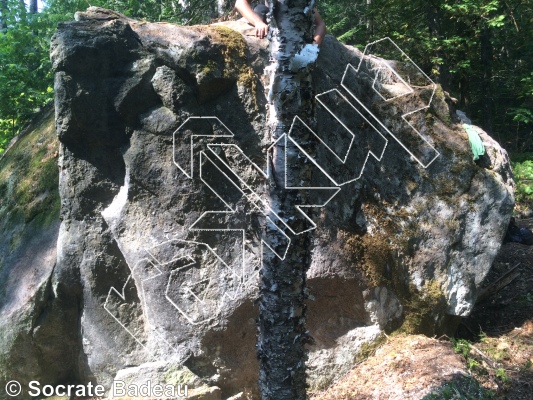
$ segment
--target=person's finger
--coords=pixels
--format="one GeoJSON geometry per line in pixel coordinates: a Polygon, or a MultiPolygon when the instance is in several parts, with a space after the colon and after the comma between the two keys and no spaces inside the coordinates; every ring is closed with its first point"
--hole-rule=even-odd
{"type": "Polygon", "coordinates": [[[261,39],[262,39],[268,35],[268,25],[264,24],[257,26],[255,30],[255,35],[261,39]]]}

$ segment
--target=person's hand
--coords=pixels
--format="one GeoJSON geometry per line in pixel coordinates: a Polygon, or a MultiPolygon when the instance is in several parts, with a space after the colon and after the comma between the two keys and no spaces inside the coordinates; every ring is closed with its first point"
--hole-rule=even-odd
{"type": "Polygon", "coordinates": [[[262,39],[267,36],[268,32],[268,25],[261,21],[260,21],[256,23],[255,28],[255,35],[261,39],[262,39]]]}

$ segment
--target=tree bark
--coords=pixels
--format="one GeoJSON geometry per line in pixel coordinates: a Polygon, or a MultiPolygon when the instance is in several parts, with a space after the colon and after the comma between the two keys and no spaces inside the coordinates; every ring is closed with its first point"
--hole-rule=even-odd
{"type": "Polygon", "coordinates": [[[218,17],[222,17],[226,14],[233,10],[235,2],[230,0],[217,0],[217,5],[218,17]]]}
{"type": "Polygon", "coordinates": [[[462,73],[459,78],[459,105],[458,105],[460,109],[466,112],[470,112],[470,92],[469,77],[462,73]]]}
{"type": "Polygon", "coordinates": [[[366,21],[367,35],[373,35],[374,31],[374,19],[373,14],[369,15],[369,11],[372,5],[372,0],[366,0],[366,12],[367,16],[366,17],[366,21]]]}
{"type": "Polygon", "coordinates": [[[489,27],[485,27],[482,31],[480,44],[481,50],[481,62],[483,74],[481,85],[481,94],[480,98],[482,111],[482,127],[487,133],[491,134],[493,130],[493,110],[492,77],[492,68],[493,50],[491,30],[489,27]]]}
{"type": "Polygon", "coordinates": [[[38,11],[38,1],[36,0],[30,0],[29,13],[32,14],[36,14],[38,11]]]}
{"type": "MultiPolygon", "coordinates": [[[[271,63],[267,70],[270,75],[268,126],[272,143],[277,143],[269,159],[272,172],[267,191],[270,208],[269,218],[274,222],[279,215],[292,229],[286,229],[281,223],[276,225],[291,239],[290,248],[283,260],[271,251],[264,250],[261,275],[258,324],[259,332],[257,348],[260,362],[259,383],[262,400],[306,400],[306,380],[305,371],[306,351],[304,347],[309,338],[305,328],[306,298],[305,290],[306,274],[309,264],[309,233],[293,234],[304,229],[305,221],[294,212],[294,205],[305,202],[301,191],[284,188],[291,172],[285,170],[285,157],[290,158],[294,148],[285,148],[285,141],[279,139],[288,134],[295,117],[299,116],[304,122],[309,122],[313,114],[311,81],[309,68],[300,68],[296,71],[291,61],[304,45],[313,42],[313,4],[305,0],[282,0],[271,2],[271,63]]],[[[299,170],[298,177],[303,176],[299,170]]]]}
{"type": "MultiPolygon", "coordinates": [[[[442,19],[442,13],[440,9],[440,2],[428,1],[426,4],[426,14],[429,33],[431,37],[440,40],[442,29],[441,25],[442,19]]],[[[441,50],[436,50],[435,55],[442,60],[442,64],[438,64],[433,66],[438,72],[437,82],[440,83],[444,90],[449,90],[451,82],[450,81],[451,76],[450,76],[448,64],[446,58],[446,54],[441,50]]]]}
{"type": "Polygon", "coordinates": [[[0,28],[3,32],[7,29],[7,19],[8,7],[7,0],[0,0],[0,28]]]}

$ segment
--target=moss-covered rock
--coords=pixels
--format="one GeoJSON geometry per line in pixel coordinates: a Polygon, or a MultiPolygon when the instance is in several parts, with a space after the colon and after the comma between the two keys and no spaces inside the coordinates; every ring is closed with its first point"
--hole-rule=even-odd
{"type": "Polygon", "coordinates": [[[59,144],[55,132],[55,123],[53,110],[49,106],[45,116],[38,119],[18,136],[6,152],[0,158],[0,219],[1,223],[0,230],[10,229],[8,221],[22,221],[27,224],[35,219],[40,225],[48,225],[53,221],[58,221],[60,204],[58,189],[59,175],[57,162],[59,150],[59,144]]]}
{"type": "MultiPolygon", "coordinates": [[[[30,380],[37,380],[42,384],[52,384],[73,378],[76,373],[71,364],[72,359],[71,352],[76,350],[72,343],[77,341],[77,333],[66,327],[65,322],[69,320],[67,306],[58,307],[54,299],[56,295],[53,279],[53,273],[56,262],[56,246],[59,229],[58,157],[59,145],[56,134],[53,107],[47,107],[12,143],[0,159],[0,388],[4,388],[6,379],[14,379],[21,382],[25,391],[30,380]]],[[[77,308],[73,303],[69,310],[77,308]]]]}

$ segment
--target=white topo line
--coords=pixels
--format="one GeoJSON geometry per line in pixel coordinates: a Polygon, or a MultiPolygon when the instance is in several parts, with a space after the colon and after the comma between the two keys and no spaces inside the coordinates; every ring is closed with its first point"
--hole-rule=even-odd
{"type": "MultiPolygon", "coordinates": [[[[226,299],[235,300],[239,294],[237,289],[247,290],[246,286],[255,284],[253,277],[257,275],[257,270],[251,276],[247,276],[245,261],[245,230],[228,227],[212,226],[215,216],[232,215],[238,212],[236,206],[227,200],[229,193],[220,193],[205,179],[202,167],[204,161],[208,162],[226,179],[228,186],[235,190],[233,198],[244,198],[260,212],[283,244],[281,253],[277,250],[263,237],[260,241],[260,266],[263,262],[263,246],[268,247],[279,259],[286,259],[291,243],[291,237],[316,229],[317,225],[301,208],[324,208],[341,190],[340,186],[359,180],[365,169],[369,156],[381,162],[388,142],[377,127],[386,130],[422,167],[427,168],[440,154],[415,127],[414,128],[405,117],[429,108],[436,90],[436,85],[391,39],[385,38],[367,45],[357,69],[348,63],[340,84],[372,120],[367,118],[336,89],[332,89],[314,96],[317,101],[350,135],[349,144],[340,155],[336,152],[315,132],[298,117],[295,117],[288,133],[283,135],[267,149],[267,153],[280,144],[284,147],[285,166],[284,189],[288,190],[317,191],[332,191],[326,200],[307,204],[295,204],[294,208],[298,214],[309,222],[311,228],[298,232],[294,231],[286,221],[292,216],[282,218],[239,172],[239,168],[228,159],[219,154],[227,149],[236,152],[250,169],[262,179],[269,179],[271,175],[269,163],[265,160],[266,168],[262,169],[255,163],[236,144],[223,142],[236,136],[217,116],[202,117],[198,116],[189,117],[173,134],[173,163],[191,180],[199,174],[200,181],[212,191],[224,204],[224,209],[206,211],[187,228],[191,231],[240,232],[242,236],[242,246],[237,268],[232,268],[217,255],[216,250],[205,243],[192,241],[182,241],[185,243],[204,246],[214,255],[222,267],[230,271],[236,283],[235,291],[220,298],[219,305],[226,299]],[[391,131],[381,120],[377,118],[349,87],[347,83],[347,75],[349,71],[357,75],[369,48],[376,44],[388,40],[433,86],[433,91],[427,105],[405,113],[401,117],[436,155],[428,162],[423,162],[405,145],[391,131]],[[306,129],[331,153],[338,159],[341,164],[346,164],[356,138],[357,127],[348,126],[321,97],[331,93],[340,98],[343,105],[359,115],[382,139],[383,146],[379,152],[369,150],[358,174],[339,182],[317,158],[312,156],[293,134],[294,124],[300,124],[306,129]],[[303,185],[299,186],[288,185],[287,147],[288,143],[297,147],[328,179],[332,185],[320,187],[303,185]],[[213,128],[215,124],[225,132],[221,134],[203,134],[194,131],[190,136],[189,167],[176,158],[179,132],[188,129],[187,124],[197,121],[207,122],[213,128]],[[195,156],[195,141],[201,138],[206,138],[217,142],[208,144],[195,156]],[[194,163],[198,156],[200,158],[199,171],[195,172],[194,163]],[[232,174],[232,178],[215,163],[214,159],[232,174]],[[242,186],[235,184],[235,177],[242,186]]],[[[387,62],[381,62],[382,66],[378,69],[371,87],[385,103],[402,96],[412,94],[414,90],[387,62]],[[405,93],[386,99],[377,88],[378,78],[386,68],[407,88],[405,93]]],[[[163,272],[158,267],[161,263],[152,255],[152,260],[140,260],[133,269],[120,293],[114,287],[110,288],[104,307],[117,322],[140,344],[144,346],[142,340],[115,316],[108,305],[112,295],[127,303],[125,291],[134,273],[140,262],[150,262],[157,273],[141,281],[141,300],[148,316],[150,312],[144,289],[145,282],[160,276],[163,272]]],[[[165,291],[165,297],[171,306],[183,316],[188,323],[195,325],[209,322],[216,318],[218,314],[199,320],[193,316],[170,296],[172,278],[182,270],[200,261],[188,255],[182,256],[190,262],[170,272],[165,291]]],[[[188,297],[194,299],[195,307],[205,307],[205,293],[199,295],[187,288],[188,297]]],[[[172,346],[166,338],[161,337],[168,345],[172,346]]],[[[208,281],[207,287],[213,283],[208,281]]]]}

